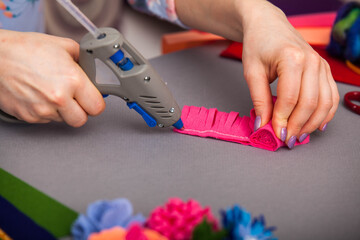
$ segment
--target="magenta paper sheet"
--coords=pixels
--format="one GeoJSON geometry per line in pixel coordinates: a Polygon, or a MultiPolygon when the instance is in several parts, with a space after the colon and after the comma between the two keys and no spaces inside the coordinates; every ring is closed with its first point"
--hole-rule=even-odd
{"type": "MultiPolygon", "coordinates": [[[[174,128],[174,131],[179,133],[203,137],[209,137],[226,141],[239,143],[271,151],[275,151],[281,147],[286,146],[286,144],[276,137],[271,124],[271,121],[263,127],[254,132],[253,133],[254,122],[256,117],[254,109],[251,110],[250,117],[246,116],[240,117],[238,112],[232,112],[228,113],[219,111],[215,108],[208,109],[204,107],[188,106],[183,106],[181,118],[184,124],[184,129],[179,130],[174,128]]],[[[302,143],[296,142],[295,146],[308,143],[310,139],[309,135],[302,143]]]]}

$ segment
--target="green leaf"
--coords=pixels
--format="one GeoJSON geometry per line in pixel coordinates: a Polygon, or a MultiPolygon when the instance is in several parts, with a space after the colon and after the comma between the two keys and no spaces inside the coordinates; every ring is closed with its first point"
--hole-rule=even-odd
{"type": "Polygon", "coordinates": [[[210,223],[209,224],[205,218],[200,224],[196,226],[193,232],[192,236],[192,240],[220,240],[227,236],[227,234],[226,230],[214,231],[210,223]]]}

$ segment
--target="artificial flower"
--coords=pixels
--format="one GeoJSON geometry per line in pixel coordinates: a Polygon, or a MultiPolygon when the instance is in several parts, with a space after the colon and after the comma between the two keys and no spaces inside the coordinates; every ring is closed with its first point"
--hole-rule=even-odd
{"type": "Polygon", "coordinates": [[[227,235],[227,234],[226,230],[223,230],[217,231],[212,228],[211,224],[206,221],[206,219],[204,219],[200,224],[196,226],[192,234],[192,236],[191,240],[220,240],[224,239],[227,235]]]}
{"type": "Polygon", "coordinates": [[[119,227],[114,227],[110,229],[106,229],[99,232],[95,232],[91,234],[90,235],[88,239],[89,240],[122,240],[127,238],[125,238],[126,234],[126,229],[119,227]]]}
{"type": "Polygon", "coordinates": [[[167,238],[156,232],[152,230],[148,229],[144,229],[138,225],[136,224],[135,224],[130,227],[128,231],[127,230],[120,227],[115,227],[110,229],[104,230],[98,233],[95,233],[91,234],[88,240],[168,240],[167,238]]]}
{"type": "Polygon", "coordinates": [[[111,228],[117,226],[124,228],[129,228],[127,227],[134,223],[143,224],[146,219],[140,214],[133,216],[133,209],[131,203],[126,199],[121,198],[110,201],[98,201],[93,203],[88,206],[87,213],[86,215],[81,214],[73,224],[71,230],[74,240],[86,240],[91,233],[98,232],[102,230],[111,228]]]}
{"type": "Polygon", "coordinates": [[[233,208],[229,208],[222,212],[222,222],[224,229],[228,231],[228,235],[227,240],[277,240],[277,238],[273,237],[272,233],[275,229],[274,227],[266,228],[265,220],[263,216],[258,217],[260,218],[255,218],[251,222],[251,215],[246,211],[242,208],[237,205],[236,204],[233,208]]]}
{"type": "Polygon", "coordinates": [[[147,227],[156,231],[167,237],[170,240],[189,240],[195,227],[205,218],[211,225],[213,229],[217,229],[217,223],[209,207],[202,208],[200,204],[194,200],[189,200],[188,202],[184,202],[180,199],[176,198],[171,198],[164,206],[160,206],[153,210],[149,218],[146,223],[147,227]]]}

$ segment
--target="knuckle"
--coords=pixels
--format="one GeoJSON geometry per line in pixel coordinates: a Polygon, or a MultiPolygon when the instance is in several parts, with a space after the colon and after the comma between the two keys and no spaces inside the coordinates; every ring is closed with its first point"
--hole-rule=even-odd
{"type": "Polygon", "coordinates": [[[327,100],[323,101],[322,105],[324,109],[329,110],[333,107],[333,104],[332,100],[327,100]]]}
{"type": "Polygon", "coordinates": [[[308,98],[307,98],[301,101],[301,106],[303,106],[308,109],[315,110],[317,108],[318,104],[318,99],[314,97],[310,97],[308,98]]]}
{"type": "Polygon", "coordinates": [[[285,116],[282,112],[276,111],[275,112],[274,110],[273,115],[272,121],[274,125],[279,126],[280,126],[284,127],[288,125],[288,116],[285,116]]]}
{"type": "Polygon", "coordinates": [[[70,46],[75,48],[79,47],[79,44],[77,42],[70,38],[63,38],[63,41],[70,46]]]}
{"type": "Polygon", "coordinates": [[[305,132],[309,133],[309,134],[313,132],[318,128],[319,128],[321,123],[318,123],[312,122],[305,125],[307,126],[302,129],[305,132]]]}
{"type": "Polygon", "coordinates": [[[296,135],[300,132],[304,125],[304,123],[300,120],[302,119],[295,118],[291,118],[290,120],[289,118],[288,126],[288,130],[289,136],[296,135]]]}
{"type": "Polygon", "coordinates": [[[340,98],[339,93],[337,90],[334,96],[333,95],[334,101],[333,105],[334,104],[336,106],[338,106],[340,101],[340,98]]]}
{"type": "Polygon", "coordinates": [[[27,121],[23,118],[25,117],[26,117],[26,116],[23,110],[19,107],[15,107],[13,110],[13,112],[9,112],[9,114],[14,116],[15,117],[20,120],[27,121]]]}
{"type": "Polygon", "coordinates": [[[25,121],[29,123],[36,123],[40,122],[40,118],[35,117],[30,115],[31,114],[23,114],[25,115],[21,115],[20,118],[25,121]]]}
{"type": "Polygon", "coordinates": [[[296,47],[287,47],[289,48],[285,48],[283,53],[285,57],[294,63],[298,65],[302,64],[304,62],[305,58],[305,53],[300,49],[296,47]]]}
{"type": "Polygon", "coordinates": [[[328,117],[327,118],[327,122],[329,122],[335,117],[336,111],[330,111],[328,117]]]}
{"type": "Polygon", "coordinates": [[[295,106],[297,104],[298,100],[298,99],[295,95],[291,94],[289,94],[287,95],[282,98],[282,102],[283,102],[285,106],[295,106]]]}
{"type": "Polygon", "coordinates": [[[43,105],[36,105],[34,108],[34,112],[40,117],[47,118],[52,116],[53,115],[53,111],[52,110],[49,106],[43,105]]]}
{"type": "Polygon", "coordinates": [[[244,71],[244,77],[246,81],[250,81],[249,80],[253,79],[254,74],[250,71],[244,71]]]}
{"type": "Polygon", "coordinates": [[[252,99],[254,108],[256,109],[260,109],[265,107],[266,105],[266,103],[264,99],[260,99],[254,98],[256,99],[252,99]]]}
{"type": "Polygon", "coordinates": [[[34,124],[39,122],[39,120],[34,118],[28,118],[23,120],[29,123],[34,124]]]}
{"type": "Polygon", "coordinates": [[[303,128],[303,124],[296,122],[298,123],[295,123],[289,127],[289,132],[293,133],[291,134],[288,135],[298,135],[298,134],[301,130],[303,128]]]}
{"type": "Polygon", "coordinates": [[[81,117],[80,117],[75,121],[72,123],[68,125],[71,125],[73,127],[77,128],[83,126],[87,121],[87,117],[86,115],[81,117]]]}
{"type": "Polygon", "coordinates": [[[105,107],[105,104],[103,100],[101,98],[101,101],[98,101],[98,103],[94,105],[94,110],[92,114],[95,116],[99,115],[100,114],[104,111],[105,107]]]}
{"type": "Polygon", "coordinates": [[[273,116],[272,121],[273,126],[275,126],[277,127],[273,130],[278,129],[278,132],[281,133],[281,129],[284,128],[288,128],[288,119],[286,118],[281,118],[277,116],[273,116]]]}
{"type": "Polygon", "coordinates": [[[321,58],[316,52],[312,51],[313,52],[309,53],[307,58],[311,65],[315,65],[319,66],[321,62],[321,58]]]}
{"type": "Polygon", "coordinates": [[[65,80],[67,84],[68,84],[71,89],[75,89],[81,86],[82,82],[82,78],[79,72],[75,69],[72,70],[74,71],[69,72],[69,74],[67,78],[65,80]]]}
{"type": "Polygon", "coordinates": [[[246,81],[250,81],[255,80],[259,78],[259,74],[256,72],[252,70],[251,70],[247,69],[249,70],[244,71],[244,79],[245,77],[246,81]]]}
{"type": "Polygon", "coordinates": [[[60,90],[55,90],[57,91],[53,91],[49,98],[50,98],[50,102],[54,104],[58,107],[65,107],[66,103],[66,96],[64,92],[60,90]]]}
{"type": "Polygon", "coordinates": [[[60,116],[56,116],[53,120],[52,118],[53,121],[58,122],[64,122],[64,118],[63,120],[60,116]]]}
{"type": "Polygon", "coordinates": [[[326,60],[323,60],[323,62],[327,71],[331,73],[331,68],[329,64],[326,60]]]}

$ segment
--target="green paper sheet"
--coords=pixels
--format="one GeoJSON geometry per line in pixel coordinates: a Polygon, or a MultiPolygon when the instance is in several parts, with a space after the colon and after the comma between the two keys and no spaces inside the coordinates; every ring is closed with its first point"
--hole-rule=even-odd
{"type": "MultiPolygon", "coordinates": [[[[17,208],[39,225],[48,231],[57,238],[71,235],[70,234],[71,224],[74,222],[78,215],[75,211],[67,207],[36,189],[23,181],[0,168],[0,195],[6,199],[17,208]]],[[[19,230],[22,228],[19,225],[19,230]]]]}

